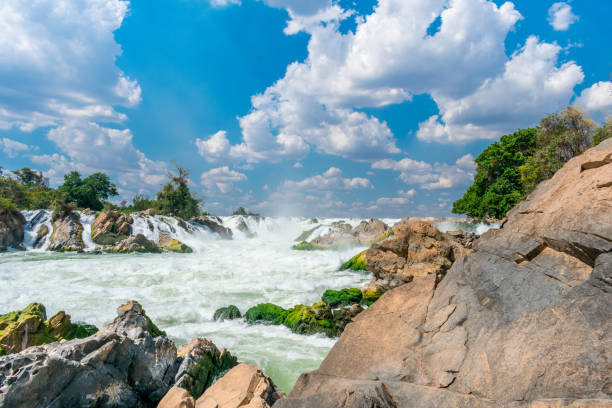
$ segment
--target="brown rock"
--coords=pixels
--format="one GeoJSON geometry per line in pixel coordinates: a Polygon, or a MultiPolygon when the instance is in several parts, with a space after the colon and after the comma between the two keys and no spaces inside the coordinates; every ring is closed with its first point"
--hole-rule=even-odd
{"type": "Polygon", "coordinates": [[[277,390],[271,379],[264,374],[260,368],[255,365],[239,364],[230,370],[227,374],[205,391],[205,392],[196,402],[196,408],[236,408],[240,407],[257,408],[270,408],[275,402],[284,397],[283,393],[277,390]]]}
{"type": "Polygon", "coordinates": [[[16,247],[23,242],[24,235],[24,230],[26,221],[22,214],[18,211],[2,210],[0,213],[0,250],[7,247],[16,247]]]}
{"type": "Polygon", "coordinates": [[[312,239],[309,243],[319,247],[329,247],[333,246],[338,247],[353,245],[368,245],[382,240],[388,237],[391,233],[391,229],[383,222],[377,219],[371,219],[368,221],[362,221],[357,227],[353,228],[347,223],[340,222],[332,225],[332,230],[328,233],[312,239]]]}
{"type": "Polygon", "coordinates": [[[149,240],[142,234],[137,234],[137,235],[128,237],[128,238],[121,241],[116,245],[109,250],[112,252],[118,252],[122,253],[127,252],[159,252],[160,250],[154,242],[149,240]]]}
{"type": "Polygon", "coordinates": [[[53,222],[53,232],[50,241],[49,250],[56,251],[81,251],[85,246],[82,239],[83,228],[79,220],[79,215],[76,213],[72,213],[53,222]]]}
{"type": "Polygon", "coordinates": [[[195,408],[195,401],[193,397],[184,389],[176,386],[173,386],[166,394],[158,404],[157,408],[195,408]]]}
{"type": "Polygon", "coordinates": [[[112,245],[128,237],[131,233],[131,225],[133,221],[132,217],[126,215],[116,210],[110,210],[112,211],[100,212],[96,218],[92,226],[92,238],[94,242],[103,245],[112,245]]]}
{"type": "Polygon", "coordinates": [[[223,239],[232,239],[233,235],[232,230],[222,225],[222,221],[219,217],[213,216],[200,216],[191,219],[188,221],[202,225],[206,227],[213,232],[219,235],[223,239]]]}
{"type": "MultiPolygon", "coordinates": [[[[433,275],[415,276],[413,281],[388,292],[350,323],[319,369],[301,376],[289,397],[275,405],[280,408],[361,406],[368,407],[522,407],[612,407],[610,376],[612,368],[609,340],[612,336],[612,189],[596,187],[606,180],[612,180],[612,165],[606,161],[612,151],[612,139],[571,160],[551,179],[541,184],[526,200],[511,211],[502,230],[488,232],[474,243],[474,251],[458,259],[438,285],[433,275]]],[[[410,244],[396,248],[408,253],[410,244]]]]}
{"type": "Polygon", "coordinates": [[[373,272],[377,279],[388,282],[389,287],[394,287],[410,281],[415,277],[443,274],[449,269],[457,256],[463,252],[460,246],[447,235],[443,234],[430,224],[422,222],[394,225],[394,237],[374,245],[366,252],[366,261],[367,269],[373,272]]]}

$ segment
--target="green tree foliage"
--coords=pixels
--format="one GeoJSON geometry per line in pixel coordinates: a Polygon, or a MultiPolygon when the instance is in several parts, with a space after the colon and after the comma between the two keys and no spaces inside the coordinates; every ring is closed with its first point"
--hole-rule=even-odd
{"type": "Polygon", "coordinates": [[[141,194],[137,194],[139,195],[134,196],[132,204],[130,207],[130,210],[135,211],[143,211],[155,207],[155,201],[150,199],[146,196],[141,194]]]}
{"type": "Polygon", "coordinates": [[[37,209],[48,208],[53,200],[55,194],[55,190],[48,188],[48,180],[41,175],[43,174],[25,167],[20,170],[13,171],[15,178],[9,177],[0,177],[0,196],[8,200],[14,205],[16,209],[37,209]]]}
{"type": "Polygon", "coordinates": [[[76,171],[72,171],[64,176],[64,183],[58,187],[58,191],[66,194],[67,200],[75,202],[78,207],[83,208],[88,208],[98,211],[103,209],[103,201],[112,196],[118,195],[116,185],[110,181],[109,177],[105,174],[100,172],[92,174],[82,179],[80,174],[76,171]]]}
{"type": "Polygon", "coordinates": [[[519,169],[534,152],[536,145],[536,129],[519,130],[513,134],[502,136],[500,140],[485,149],[475,160],[477,166],[474,181],[463,196],[453,204],[452,212],[466,214],[471,217],[483,218],[489,216],[500,218],[513,206],[522,199],[524,193],[521,183],[519,169]]]}
{"type": "Polygon", "coordinates": [[[503,218],[511,208],[526,197],[541,182],[551,177],[568,161],[591,147],[612,136],[612,123],[610,119],[603,128],[587,118],[584,112],[574,107],[569,107],[558,113],[551,114],[542,118],[537,129],[520,130],[510,135],[506,135],[483,151],[475,160],[477,165],[474,182],[460,199],[453,204],[453,212],[479,218],[490,217],[503,218]]]}
{"type": "Polygon", "coordinates": [[[244,207],[240,206],[239,208],[232,213],[232,215],[249,216],[256,217],[260,217],[260,214],[251,212],[252,211],[247,211],[244,207]]]}
{"type": "Polygon", "coordinates": [[[184,218],[190,218],[199,215],[199,207],[201,200],[194,196],[191,192],[188,186],[190,171],[176,164],[174,173],[168,173],[169,181],[156,196],[155,208],[156,212],[160,214],[178,216],[184,218]]]}

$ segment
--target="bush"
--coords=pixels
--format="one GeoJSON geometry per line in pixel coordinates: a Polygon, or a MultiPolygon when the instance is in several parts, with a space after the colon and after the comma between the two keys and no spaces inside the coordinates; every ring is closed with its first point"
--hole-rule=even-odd
{"type": "Polygon", "coordinates": [[[16,205],[9,199],[8,198],[0,197],[0,211],[5,212],[9,212],[16,211],[17,209],[16,205]]]}
{"type": "Polygon", "coordinates": [[[107,175],[103,173],[94,173],[82,179],[80,174],[76,171],[72,171],[64,176],[64,183],[58,187],[58,191],[65,193],[67,200],[75,202],[78,207],[91,209],[98,212],[104,208],[103,201],[112,196],[118,195],[116,185],[112,183],[107,175]]]}

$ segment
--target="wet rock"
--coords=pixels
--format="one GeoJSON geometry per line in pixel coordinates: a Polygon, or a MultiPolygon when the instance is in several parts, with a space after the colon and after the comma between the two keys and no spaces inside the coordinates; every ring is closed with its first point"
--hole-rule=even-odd
{"type": "Polygon", "coordinates": [[[133,220],[131,216],[128,216],[116,210],[112,210],[108,211],[104,211],[99,213],[92,225],[92,238],[95,243],[102,245],[114,245],[130,236],[132,229],[133,220]]]}
{"type": "Polygon", "coordinates": [[[282,324],[286,316],[287,311],[281,307],[270,303],[263,303],[250,308],[245,314],[245,320],[249,323],[255,323],[259,321],[277,325],[282,324]]]}
{"type": "Polygon", "coordinates": [[[226,239],[232,239],[233,234],[231,229],[224,227],[220,218],[213,216],[201,216],[193,218],[189,221],[206,227],[213,232],[218,234],[221,238],[226,239]]]}
{"type": "Polygon", "coordinates": [[[365,250],[354,256],[348,261],[341,266],[340,270],[346,270],[348,269],[356,271],[361,270],[367,270],[366,256],[367,250],[365,250]]]}
{"type": "Polygon", "coordinates": [[[113,247],[106,250],[110,252],[124,253],[137,252],[154,253],[161,252],[155,242],[149,240],[142,234],[137,234],[137,235],[128,237],[127,239],[121,241],[113,247]]]}
{"type": "Polygon", "coordinates": [[[276,388],[272,380],[262,372],[260,368],[255,365],[244,364],[240,364],[233,368],[203,394],[196,402],[196,408],[236,408],[240,407],[259,408],[269,408],[276,402],[284,398],[284,393],[276,388]]]}
{"type": "Polygon", "coordinates": [[[301,240],[300,244],[294,246],[293,248],[299,250],[332,249],[336,249],[350,246],[363,245],[367,245],[384,240],[392,234],[392,230],[382,221],[376,219],[372,219],[368,221],[362,221],[357,227],[353,228],[348,224],[341,221],[333,223],[328,233],[316,237],[308,241],[306,240],[316,229],[321,227],[316,227],[309,231],[306,231],[299,236],[297,240],[301,240]]]}
{"type": "Polygon", "coordinates": [[[6,210],[0,210],[0,251],[4,250],[8,247],[16,248],[22,243],[24,236],[24,230],[26,221],[22,214],[18,211],[6,210]]]}
{"type": "Polygon", "coordinates": [[[164,249],[168,251],[182,253],[190,253],[194,251],[191,248],[185,244],[167,235],[160,232],[159,236],[159,240],[158,247],[164,249]]]}
{"type": "Polygon", "coordinates": [[[485,233],[475,242],[473,251],[458,258],[440,282],[433,273],[414,277],[412,281],[387,292],[369,308],[355,317],[317,370],[301,376],[289,397],[277,403],[276,407],[343,407],[347,406],[527,408],[540,407],[602,407],[611,405],[609,339],[612,335],[610,311],[612,307],[612,213],[610,209],[611,191],[596,186],[604,180],[612,180],[611,163],[599,165],[612,153],[611,139],[569,161],[552,179],[544,182],[522,203],[510,211],[502,229],[485,233]]]}
{"type": "Polygon", "coordinates": [[[186,345],[179,348],[178,353],[179,357],[177,361],[180,365],[175,376],[175,385],[188,391],[190,395],[196,399],[211,385],[216,378],[222,375],[237,364],[237,358],[226,350],[219,350],[210,340],[202,338],[196,338],[186,345]]]}
{"type": "Polygon", "coordinates": [[[42,225],[39,229],[35,240],[33,244],[33,248],[38,248],[42,247],[43,244],[46,237],[49,233],[50,232],[48,227],[46,226],[48,225],[42,225]]]}
{"type": "Polygon", "coordinates": [[[389,288],[384,281],[374,278],[362,288],[362,301],[368,306],[370,306],[384,294],[389,288]]]}
{"type": "Polygon", "coordinates": [[[242,316],[239,309],[234,305],[228,305],[230,306],[220,308],[215,311],[213,318],[216,321],[231,320],[241,318],[242,316]]]}
{"type": "Polygon", "coordinates": [[[452,265],[455,259],[466,250],[447,235],[443,234],[430,224],[423,222],[401,224],[394,226],[394,234],[392,238],[372,246],[366,253],[366,261],[367,269],[373,272],[376,279],[388,281],[391,288],[411,281],[415,277],[422,277],[430,274],[437,275],[443,275],[452,265]]]}
{"type": "Polygon", "coordinates": [[[359,304],[353,304],[353,305],[346,307],[341,308],[333,311],[333,315],[334,327],[337,333],[342,333],[344,330],[347,324],[351,322],[356,316],[364,310],[359,304]]]}
{"type": "Polygon", "coordinates": [[[53,232],[50,241],[49,250],[56,251],[82,251],[85,246],[82,239],[83,227],[79,220],[79,215],[76,213],[71,213],[61,218],[55,220],[53,224],[53,232]]]}
{"type": "Polygon", "coordinates": [[[360,302],[362,298],[362,291],[357,288],[345,288],[340,290],[326,290],[323,295],[322,298],[323,301],[333,308],[355,304],[360,302]]]}

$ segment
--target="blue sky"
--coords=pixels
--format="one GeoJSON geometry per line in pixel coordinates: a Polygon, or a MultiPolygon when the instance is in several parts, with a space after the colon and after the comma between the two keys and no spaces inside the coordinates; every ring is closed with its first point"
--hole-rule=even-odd
{"type": "Polygon", "coordinates": [[[103,170],[118,184],[124,200],[138,193],[153,194],[162,184],[173,159],[191,170],[192,187],[205,201],[206,210],[224,215],[240,205],[265,214],[368,216],[449,215],[451,206],[470,183],[474,170],[473,158],[495,139],[516,129],[532,126],[544,115],[574,103],[583,107],[600,123],[612,112],[612,30],[607,19],[612,13],[612,2],[597,0],[572,1],[400,0],[333,1],[327,0],[178,0],[161,2],[109,0],[41,0],[34,6],[27,0],[7,0],[0,4],[0,151],[0,166],[11,169],[29,166],[44,171],[54,185],[60,183],[65,172],[75,169],[84,174],[103,170]]]}

